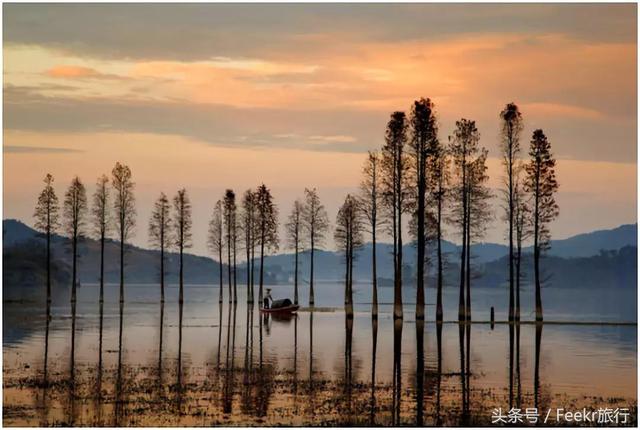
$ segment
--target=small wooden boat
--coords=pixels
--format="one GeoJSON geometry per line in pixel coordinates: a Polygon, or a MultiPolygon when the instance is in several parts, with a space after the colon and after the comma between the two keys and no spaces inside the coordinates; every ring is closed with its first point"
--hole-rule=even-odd
{"type": "Polygon", "coordinates": [[[260,308],[260,312],[264,313],[283,314],[287,314],[296,312],[299,308],[299,305],[292,305],[294,304],[287,306],[283,307],[271,308],[260,308]]]}

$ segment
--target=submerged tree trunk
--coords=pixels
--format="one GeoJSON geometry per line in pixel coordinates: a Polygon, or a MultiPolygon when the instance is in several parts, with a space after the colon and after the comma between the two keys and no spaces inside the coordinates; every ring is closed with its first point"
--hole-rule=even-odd
{"type": "MultiPolygon", "coordinates": [[[[441,198],[438,199],[437,218],[437,264],[438,268],[437,281],[436,314],[436,321],[441,322],[443,319],[443,312],[442,295],[443,279],[442,281],[443,271],[441,241],[442,235],[441,228],[442,206],[441,198]]],[[[441,190],[438,191],[441,193],[441,190]]]]}

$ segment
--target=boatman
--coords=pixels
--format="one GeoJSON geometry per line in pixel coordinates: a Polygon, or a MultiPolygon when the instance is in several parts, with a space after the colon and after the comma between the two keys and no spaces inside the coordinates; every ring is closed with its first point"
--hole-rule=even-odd
{"type": "Polygon", "coordinates": [[[267,288],[266,290],[266,294],[263,299],[263,308],[266,309],[270,309],[273,299],[271,295],[271,288],[267,288]]]}

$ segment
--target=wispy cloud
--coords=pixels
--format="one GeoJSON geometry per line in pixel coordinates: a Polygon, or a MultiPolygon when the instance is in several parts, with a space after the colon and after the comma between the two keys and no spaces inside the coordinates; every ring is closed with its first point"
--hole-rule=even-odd
{"type": "Polygon", "coordinates": [[[49,153],[78,153],[85,152],[82,150],[69,148],[57,147],[42,147],[30,146],[8,145],[4,145],[3,148],[4,152],[9,153],[22,153],[29,154],[40,153],[44,154],[49,153]]]}

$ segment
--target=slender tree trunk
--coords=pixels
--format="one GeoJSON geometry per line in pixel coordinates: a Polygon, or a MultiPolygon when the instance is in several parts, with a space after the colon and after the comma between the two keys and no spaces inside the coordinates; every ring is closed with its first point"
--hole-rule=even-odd
{"type": "Polygon", "coordinates": [[[237,252],[236,245],[237,240],[236,239],[236,234],[234,231],[233,248],[233,291],[234,295],[233,300],[234,303],[237,303],[237,271],[236,256],[237,252]]]}
{"type": "Polygon", "coordinates": [[[513,202],[514,198],[513,193],[513,158],[512,127],[509,123],[509,130],[508,173],[509,197],[508,206],[509,204],[509,321],[514,320],[514,265],[513,226],[513,215],[514,207],[513,202]]]}
{"type": "MultiPolygon", "coordinates": [[[[520,227],[518,227],[517,236],[516,265],[515,269],[516,273],[516,277],[515,306],[515,321],[520,321],[520,316],[521,312],[520,305],[520,294],[521,272],[521,260],[522,256],[521,247],[521,234],[520,227]]],[[[518,223],[521,221],[517,221],[518,223]]]]}
{"type": "Polygon", "coordinates": [[[72,289],[71,302],[76,303],[76,290],[77,268],[77,234],[78,233],[74,232],[72,240],[72,289]]]}
{"type": "Polygon", "coordinates": [[[372,298],[372,314],[373,318],[378,318],[378,305],[377,282],[377,269],[376,246],[376,222],[374,217],[372,232],[372,247],[373,245],[372,254],[372,285],[373,289],[372,298]]]}
{"type": "Polygon", "coordinates": [[[105,239],[105,235],[104,231],[101,232],[100,245],[101,252],[100,261],[100,290],[99,295],[100,293],[99,302],[102,304],[104,301],[104,259],[105,239]]]}
{"type": "Polygon", "coordinates": [[[219,242],[219,250],[218,248],[219,254],[219,303],[220,305],[223,301],[223,277],[224,279],[223,272],[223,251],[222,253],[223,244],[219,242]]]}
{"type": "Polygon", "coordinates": [[[246,272],[247,280],[246,278],[247,288],[247,304],[251,304],[253,300],[252,299],[251,293],[250,272],[251,268],[250,263],[250,243],[251,239],[248,232],[246,234],[246,272]]]}
{"type": "Polygon", "coordinates": [[[419,153],[418,158],[418,205],[417,248],[417,260],[416,264],[417,270],[416,279],[417,283],[416,287],[417,291],[416,304],[416,319],[420,320],[424,320],[424,282],[425,248],[425,194],[426,190],[424,160],[423,156],[419,153]]]}
{"type": "Polygon", "coordinates": [[[296,236],[295,247],[295,262],[294,267],[295,265],[294,282],[294,305],[298,305],[299,296],[298,295],[298,256],[299,252],[298,245],[298,239],[296,236]]]}
{"type": "Polygon", "coordinates": [[[403,319],[402,280],[402,214],[402,173],[401,169],[402,163],[401,159],[402,154],[399,150],[396,156],[396,184],[394,184],[396,188],[397,218],[397,262],[394,302],[394,319],[403,319]]]}
{"type": "Polygon", "coordinates": [[[465,312],[465,287],[466,273],[467,233],[467,211],[466,206],[467,202],[466,195],[466,186],[463,172],[463,209],[462,232],[462,245],[460,269],[460,281],[459,304],[459,321],[462,321],[466,319],[465,312]]]}
{"type": "Polygon", "coordinates": [[[541,295],[541,286],[539,270],[540,249],[539,238],[539,191],[540,173],[539,164],[536,171],[535,203],[534,224],[534,265],[535,287],[536,321],[543,321],[543,315],[541,295]]]}
{"type": "Polygon", "coordinates": [[[255,269],[255,246],[253,238],[252,237],[251,254],[251,302],[253,305],[254,301],[255,293],[254,289],[255,281],[254,283],[255,269]]]}
{"type": "Polygon", "coordinates": [[[120,299],[121,305],[124,301],[124,222],[121,217],[120,241],[120,299]]]}
{"type": "Polygon", "coordinates": [[[46,240],[46,259],[47,275],[46,296],[47,304],[51,304],[51,257],[50,246],[51,238],[50,227],[49,214],[47,214],[48,219],[47,223],[46,240]]]}
{"type": "Polygon", "coordinates": [[[438,267],[437,282],[436,314],[436,320],[440,323],[443,319],[442,288],[443,284],[442,276],[443,274],[442,259],[441,238],[442,234],[441,230],[442,202],[441,190],[439,190],[439,194],[437,206],[437,263],[438,267]]]}
{"type": "MultiPolygon", "coordinates": [[[[228,302],[231,303],[233,299],[232,282],[232,258],[231,239],[231,235],[232,234],[228,233],[227,242],[227,252],[228,256],[227,260],[228,264],[228,291],[229,293],[228,302]]],[[[229,226],[230,222],[229,220],[226,225],[229,226]]]]}
{"type": "Polygon", "coordinates": [[[466,296],[465,317],[467,321],[471,321],[471,295],[470,291],[471,279],[471,269],[470,265],[471,253],[471,221],[472,223],[471,213],[470,190],[469,193],[469,200],[467,206],[467,223],[466,230],[467,228],[466,239],[467,243],[466,248],[467,248],[466,255],[466,296]]]}
{"type": "Polygon", "coordinates": [[[311,237],[310,262],[310,288],[309,304],[312,308],[315,304],[314,295],[314,253],[315,241],[313,228],[312,226],[311,237]]]}
{"type": "Polygon", "coordinates": [[[161,303],[165,303],[165,290],[164,279],[165,275],[164,264],[164,246],[165,242],[164,237],[164,223],[161,227],[161,233],[160,231],[161,236],[160,241],[161,246],[160,251],[160,276],[161,298],[161,303]]]}
{"type": "Polygon", "coordinates": [[[259,300],[260,306],[263,306],[263,287],[264,273],[263,275],[264,267],[264,251],[265,231],[264,233],[265,227],[263,223],[261,235],[260,254],[260,266],[259,289],[259,300]]]}
{"type": "Polygon", "coordinates": [[[179,278],[180,283],[179,288],[179,304],[182,305],[184,296],[183,287],[183,246],[181,243],[180,247],[180,251],[179,260],[180,258],[179,266],[180,264],[179,273],[179,278]]]}

